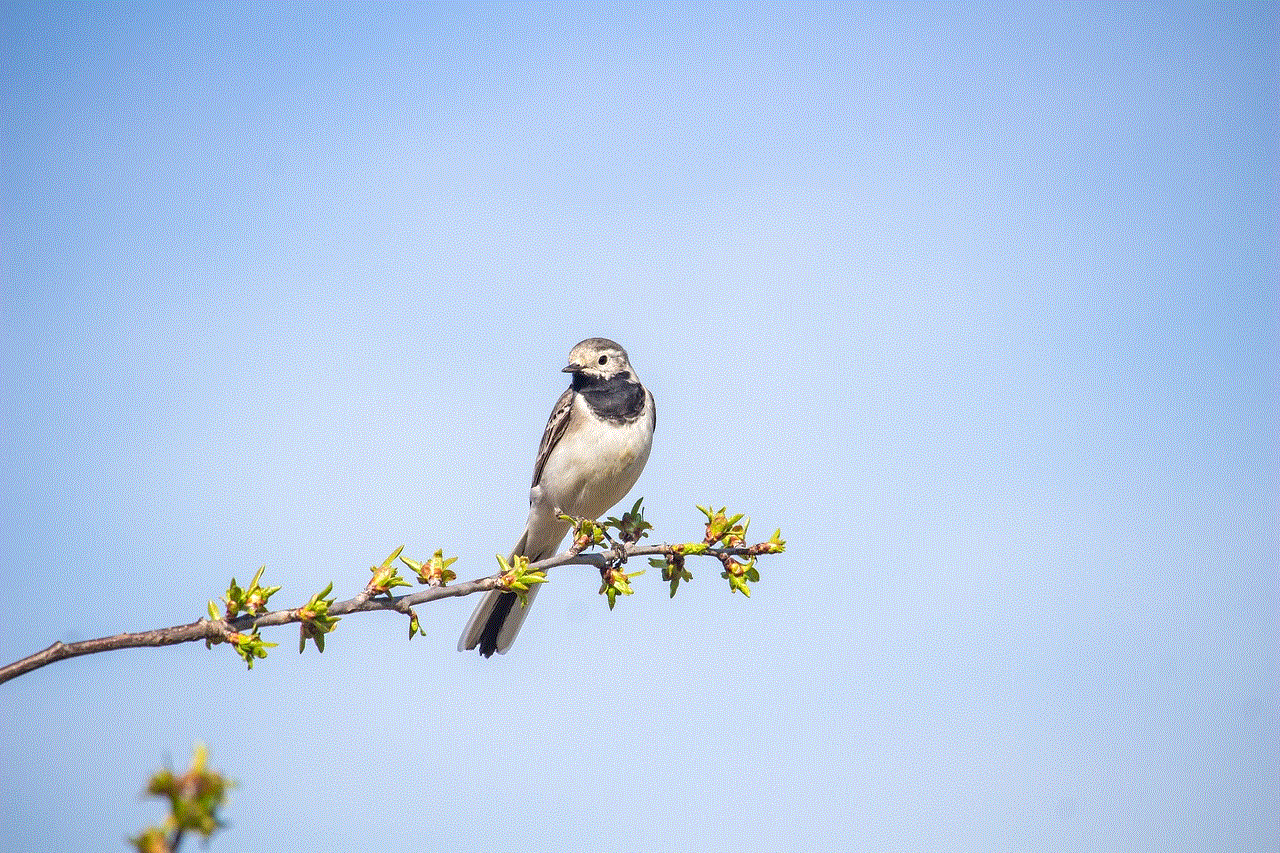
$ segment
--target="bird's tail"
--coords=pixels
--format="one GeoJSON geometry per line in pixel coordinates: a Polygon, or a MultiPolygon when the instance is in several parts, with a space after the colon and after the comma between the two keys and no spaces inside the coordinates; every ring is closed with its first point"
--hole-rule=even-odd
{"type": "Polygon", "coordinates": [[[521,606],[516,593],[495,590],[485,594],[473,613],[460,638],[458,646],[459,651],[467,651],[478,647],[481,655],[489,658],[494,652],[505,653],[510,648],[540,587],[533,584],[526,594],[526,603],[521,606]]]}
{"type": "MultiPolygon", "coordinates": [[[[521,606],[516,593],[494,590],[485,594],[473,612],[459,640],[458,651],[466,651],[479,647],[480,655],[490,657],[495,651],[503,655],[510,648],[526,617],[540,586],[534,583],[528,590],[525,603],[521,606]]],[[[508,563],[517,555],[523,555],[527,552],[528,528],[512,551],[508,563]]]]}

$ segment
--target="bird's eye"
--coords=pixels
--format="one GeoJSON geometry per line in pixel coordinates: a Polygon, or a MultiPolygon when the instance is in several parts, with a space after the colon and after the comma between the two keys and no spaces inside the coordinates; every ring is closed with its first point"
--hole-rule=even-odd
{"type": "Polygon", "coordinates": [[[607,363],[608,359],[608,355],[601,355],[598,360],[598,365],[603,365],[607,363]]]}

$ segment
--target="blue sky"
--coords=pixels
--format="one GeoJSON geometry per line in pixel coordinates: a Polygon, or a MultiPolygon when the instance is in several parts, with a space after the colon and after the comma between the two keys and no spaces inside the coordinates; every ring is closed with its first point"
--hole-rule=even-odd
{"type": "Polygon", "coordinates": [[[660,541],[695,538],[699,503],[727,504],[789,540],[748,599],[731,595],[710,564],[673,601],[652,573],[610,614],[589,572],[556,573],[510,655],[486,661],[453,650],[472,601],[444,601],[421,613],[427,635],[406,643],[403,621],[377,614],[344,620],[321,655],[293,653],[293,632],[250,673],[227,649],[140,649],[62,662],[0,687],[0,849],[109,850],[160,814],[137,794],[150,770],[207,742],[215,765],[240,780],[212,849],[549,850],[1263,850],[1277,847],[1277,320],[1276,17],[1274,5],[295,6],[4,5],[2,15],[1,323],[4,590],[0,658],[17,659],[51,642],[182,623],[259,566],[294,604],[332,580],[345,598],[395,545],[420,558],[443,546],[465,577],[485,575],[520,533],[534,452],[572,344],[594,334],[620,340],[660,406],[654,452],[639,484],[660,541]]]}

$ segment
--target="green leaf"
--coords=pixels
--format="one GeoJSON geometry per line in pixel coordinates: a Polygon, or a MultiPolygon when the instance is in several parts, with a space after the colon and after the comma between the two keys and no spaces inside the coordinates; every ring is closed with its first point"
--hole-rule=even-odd
{"type": "Polygon", "coordinates": [[[768,553],[772,554],[781,553],[785,550],[785,542],[781,537],[780,527],[768,541],[752,546],[753,553],[768,553]]]}
{"type": "Polygon", "coordinates": [[[727,556],[720,556],[724,569],[721,576],[729,581],[732,592],[742,592],[745,596],[750,597],[750,589],[747,582],[758,580],[758,572],[754,567],[755,557],[751,558],[748,562],[744,563],[727,556]]]}
{"type": "Polygon", "coordinates": [[[277,643],[265,642],[261,638],[256,630],[249,634],[241,633],[230,634],[229,639],[237,653],[247,665],[248,669],[253,669],[254,659],[264,659],[267,655],[267,649],[276,647],[277,643]]]}
{"type": "Polygon", "coordinates": [[[416,572],[418,583],[433,586],[445,586],[457,577],[456,573],[447,568],[459,559],[455,557],[444,559],[442,549],[437,549],[431,558],[423,563],[403,557],[399,559],[416,572]]]}
{"type": "Polygon", "coordinates": [[[300,633],[299,652],[304,651],[308,638],[314,642],[319,652],[324,652],[324,635],[334,630],[341,618],[328,615],[328,608],[334,603],[334,599],[326,597],[332,592],[333,584],[331,581],[321,592],[313,595],[306,605],[298,610],[300,621],[300,633]]]}
{"type": "Polygon", "coordinates": [[[592,519],[561,514],[558,519],[568,522],[572,527],[572,542],[571,549],[579,552],[590,547],[601,545],[607,540],[607,533],[604,525],[592,519]]]}
{"type": "Polygon", "coordinates": [[[602,570],[602,585],[598,593],[606,595],[610,609],[612,610],[619,594],[630,595],[634,592],[630,584],[630,579],[643,574],[645,570],[625,574],[620,568],[610,567],[602,570]]]}
{"type": "Polygon", "coordinates": [[[523,607],[528,605],[527,594],[531,585],[547,582],[545,570],[530,570],[528,557],[516,555],[509,564],[500,554],[495,556],[503,570],[499,575],[497,589],[517,593],[523,607]]]}
{"type": "Polygon", "coordinates": [[[648,535],[653,526],[644,520],[642,505],[643,498],[638,498],[629,511],[623,514],[622,518],[611,517],[607,519],[606,526],[614,528],[618,531],[619,537],[623,542],[629,543],[636,542],[648,535]]]}
{"type": "Polygon", "coordinates": [[[255,574],[248,588],[241,588],[233,577],[227,591],[223,598],[225,605],[225,618],[229,620],[235,619],[242,613],[257,615],[266,611],[269,597],[279,590],[279,586],[264,588],[258,584],[266,566],[262,566],[255,574]]]}
{"type": "Polygon", "coordinates": [[[678,547],[673,549],[671,557],[663,559],[652,558],[648,561],[651,566],[662,570],[662,579],[670,582],[669,597],[674,597],[681,582],[691,580],[693,575],[685,567],[684,555],[678,547]]]}
{"type": "Polygon", "coordinates": [[[374,595],[386,595],[390,597],[394,588],[411,585],[401,577],[395,567],[384,565],[370,568],[373,575],[366,588],[374,595]]]}
{"type": "Polygon", "coordinates": [[[419,633],[426,637],[426,632],[420,626],[418,616],[411,607],[408,612],[410,617],[409,634],[409,639],[411,640],[419,633]]]}
{"type": "Polygon", "coordinates": [[[227,791],[235,784],[221,774],[207,769],[207,750],[198,744],[189,769],[179,776],[168,768],[153,775],[145,792],[168,801],[170,812],[163,827],[151,827],[130,841],[140,853],[171,853],[168,835],[189,832],[199,833],[206,842],[213,833],[224,826],[218,812],[225,800],[227,791]]]}

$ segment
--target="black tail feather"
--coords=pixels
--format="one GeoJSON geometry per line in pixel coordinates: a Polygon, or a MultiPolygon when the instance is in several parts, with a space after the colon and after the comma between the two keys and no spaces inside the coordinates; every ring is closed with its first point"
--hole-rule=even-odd
{"type": "Polygon", "coordinates": [[[503,593],[499,597],[482,630],[479,640],[479,651],[481,655],[487,658],[492,656],[497,649],[497,642],[500,631],[517,599],[517,595],[513,593],[503,593]]]}

